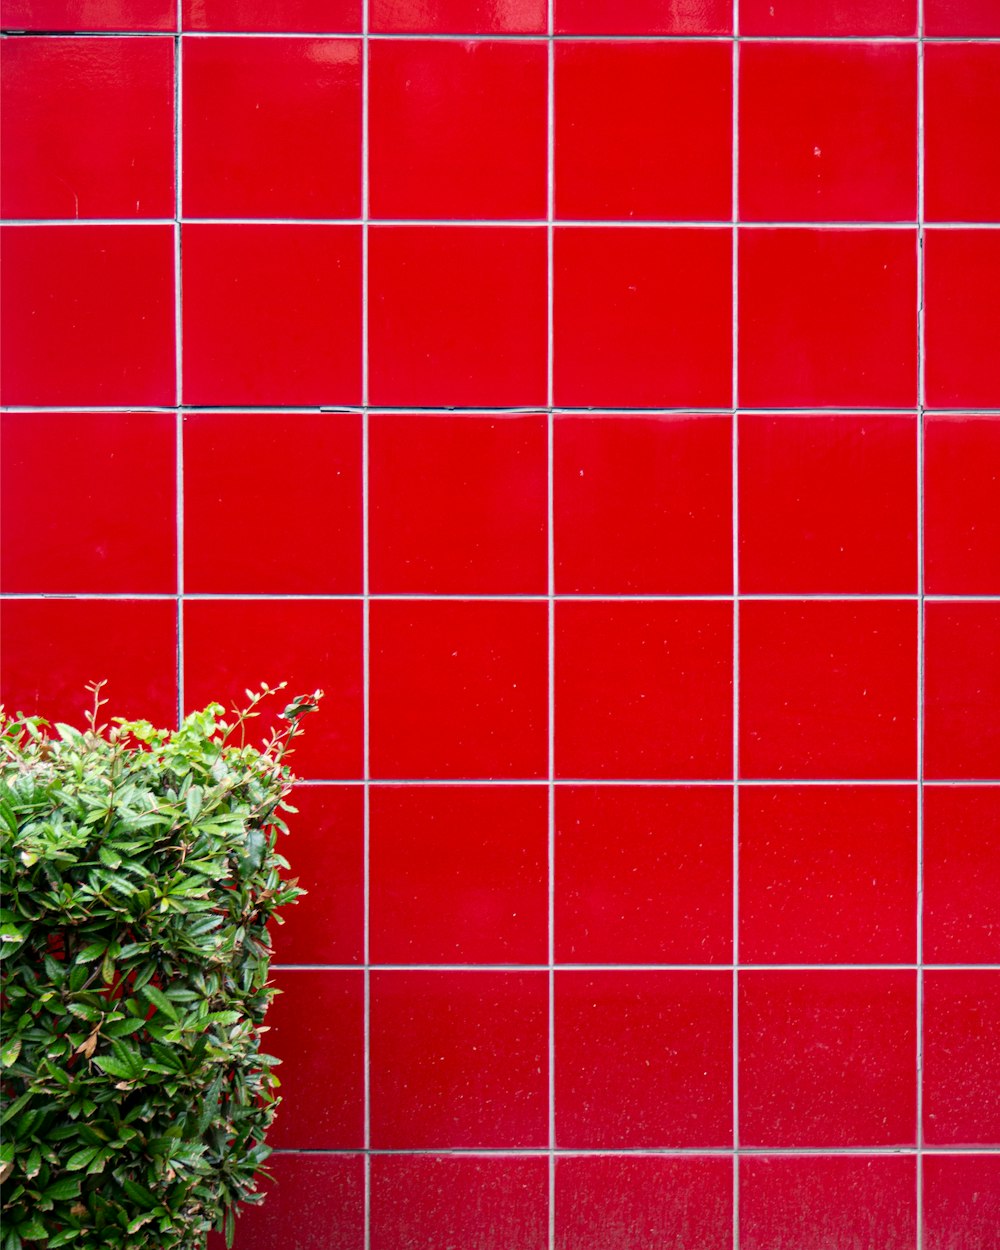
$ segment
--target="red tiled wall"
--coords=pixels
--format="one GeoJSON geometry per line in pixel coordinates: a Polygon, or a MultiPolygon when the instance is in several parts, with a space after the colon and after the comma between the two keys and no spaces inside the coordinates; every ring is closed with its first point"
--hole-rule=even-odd
{"type": "Polygon", "coordinates": [[[3,43],[3,698],[19,708],[78,718],[88,679],[108,677],[114,711],[163,719],[265,679],[328,692],[299,755],[301,811],[287,852],[311,893],[276,936],[280,988],[270,1040],[285,1060],[271,1199],[240,1222],[238,1250],[996,1250],[1000,1215],[1000,4],[995,0],[361,0],[182,0],[1,0],[3,43]]]}

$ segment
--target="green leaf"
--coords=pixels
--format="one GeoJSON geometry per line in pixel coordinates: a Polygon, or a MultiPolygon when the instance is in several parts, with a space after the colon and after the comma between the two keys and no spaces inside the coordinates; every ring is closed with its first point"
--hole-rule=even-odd
{"type": "Polygon", "coordinates": [[[120,1061],[109,1055],[95,1056],[93,1062],[107,1074],[122,1080],[133,1081],[136,1076],[133,1066],[129,1063],[120,1061]]]}
{"type": "Polygon", "coordinates": [[[86,1147],[72,1154],[65,1164],[66,1170],[71,1171],[84,1170],[100,1152],[100,1147],[86,1147]]]}
{"type": "Polygon", "coordinates": [[[45,1191],[45,1196],[55,1201],[61,1201],[78,1196],[81,1189],[82,1181],[79,1177],[73,1178],[65,1177],[49,1185],[45,1191]]]}
{"type": "Polygon", "coordinates": [[[15,1037],[4,1043],[0,1050],[0,1066],[7,1068],[14,1064],[21,1053],[22,1041],[21,1037],[15,1037]]]}

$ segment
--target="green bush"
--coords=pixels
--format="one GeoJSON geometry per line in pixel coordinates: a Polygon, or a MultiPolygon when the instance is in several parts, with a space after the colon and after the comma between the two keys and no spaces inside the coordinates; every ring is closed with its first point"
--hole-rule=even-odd
{"type": "Polygon", "coordinates": [[[119,719],[99,727],[100,689],[86,730],[0,713],[0,864],[2,961],[3,1217],[2,1249],[75,1247],[81,1250],[198,1250],[211,1228],[224,1228],[231,1243],[235,1204],[260,1200],[253,1183],[269,1150],[263,1141],[277,1104],[275,1060],[260,1051],[262,1020],[275,991],[267,983],[270,947],[266,924],[301,893],[275,846],[292,780],[286,758],[304,713],[314,710],[320,693],[297,699],[285,709],[283,726],[260,750],[241,742],[267,686],[226,723],[220,704],[188,716],[177,732],[119,719]]]}

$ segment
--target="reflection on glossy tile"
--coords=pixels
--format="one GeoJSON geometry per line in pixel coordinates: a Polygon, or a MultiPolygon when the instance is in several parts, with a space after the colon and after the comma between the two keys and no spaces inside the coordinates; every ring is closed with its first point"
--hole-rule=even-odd
{"type": "Polygon", "coordinates": [[[795,971],[741,971],[739,1004],[740,1142],[747,1147],[808,1147],[825,1148],[912,1145],[915,1139],[916,1091],[916,973],[908,971],[795,971]]]}
{"type": "Polygon", "coordinates": [[[362,24],[362,0],[181,0],[184,30],[233,31],[269,31],[283,33],[305,32],[330,34],[360,32],[362,24]]]}
{"type": "Polygon", "coordinates": [[[747,36],[911,36],[917,33],[917,0],[836,0],[835,4],[827,0],[740,0],[740,34],[747,36]]]}
{"type": "Polygon", "coordinates": [[[924,426],[925,450],[925,563],[927,592],[937,594],[1000,594],[1000,451],[1000,416],[970,416],[926,416],[924,426]]]}
{"type": "Polygon", "coordinates": [[[925,768],[928,778],[995,779],[1000,773],[1000,603],[927,603],[925,610],[925,768]]]}
{"type": "Polygon", "coordinates": [[[1000,971],[994,970],[927,971],[924,980],[924,1078],[923,1129],[928,1145],[1000,1145],[1000,971]]]}
{"type": "Polygon", "coordinates": [[[622,5],[619,0],[554,0],[555,34],[671,35],[728,34],[732,32],[732,0],[637,0],[622,5]]]}
{"type": "Polygon", "coordinates": [[[3,0],[0,4],[0,23],[5,29],[73,32],[82,31],[168,31],[176,28],[176,0],[3,0]]]}
{"type": "Polygon", "coordinates": [[[923,929],[924,958],[931,963],[1000,963],[1000,787],[951,787],[927,785],[924,789],[924,884],[923,929]]]}

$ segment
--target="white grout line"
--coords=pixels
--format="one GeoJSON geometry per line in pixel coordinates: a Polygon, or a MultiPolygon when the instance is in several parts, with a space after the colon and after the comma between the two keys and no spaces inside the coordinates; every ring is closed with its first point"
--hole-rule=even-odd
{"type": "MultiPolygon", "coordinates": [[[[735,970],[751,972],[805,972],[835,973],[864,971],[875,972],[918,971],[916,963],[712,963],[586,963],[560,962],[555,965],[561,973],[570,972],[590,973],[611,971],[634,972],[638,971],[707,973],[726,974],[735,970]]],[[[455,973],[502,972],[519,973],[524,972],[549,973],[552,963],[392,963],[374,962],[367,965],[368,969],[395,972],[444,972],[455,973]]],[[[366,971],[366,965],[355,963],[275,963],[271,967],[286,971],[366,971]]],[[[1000,970],[1000,963],[959,964],[924,964],[925,969],[954,972],[1000,970]]]]}
{"type": "Polygon", "coordinates": [[[547,33],[546,163],[547,367],[546,387],[547,469],[547,630],[548,644],[547,667],[547,893],[548,1025],[548,1211],[547,1223],[548,1250],[556,1250],[556,1136],[555,949],[555,767],[555,560],[554,537],[554,282],[555,152],[555,45],[552,36],[554,28],[554,0],[547,0],[546,13],[547,33]]]}
{"type": "MultiPolygon", "coordinates": [[[[366,218],[186,216],[178,215],[182,224],[248,226],[287,225],[322,228],[369,225],[373,229],[493,229],[542,230],[553,224],[561,230],[677,230],[724,231],[732,228],[732,221],[712,219],[691,220],[649,219],[592,219],[526,218],[366,218]]],[[[1000,230],[1000,223],[963,221],[921,222],[914,220],[872,220],[865,221],[797,220],[741,221],[740,228],[746,230],[818,231],[855,231],[859,232],[912,231],[916,226],[935,231],[1000,230]]],[[[138,229],[173,224],[175,217],[118,218],[98,217],[65,218],[0,218],[0,226],[7,228],[48,227],[133,227],[138,229]]]]}
{"type": "MultiPolygon", "coordinates": [[[[364,593],[243,593],[187,592],[183,597],[188,601],[355,602],[373,601],[427,603],[448,602],[520,603],[548,603],[550,596],[546,594],[500,594],[364,593]]],[[[923,603],[999,603],[1000,595],[836,594],[748,594],[739,594],[739,602],[810,603],[816,602],[845,603],[852,602],[874,604],[902,602],[923,603]]],[[[622,603],[700,603],[733,602],[734,595],[688,594],[661,595],[623,594],[564,594],[552,595],[556,602],[617,604],[622,603]]],[[[141,600],[164,601],[178,598],[178,592],[68,592],[50,590],[3,592],[0,600],[141,600]]]]}
{"type": "MultiPolygon", "coordinates": [[[[353,405],[332,403],[309,407],[274,404],[223,406],[189,404],[173,405],[82,405],[0,404],[0,411],[36,413],[56,413],[175,412],[178,406],[201,416],[252,413],[283,414],[359,414],[365,412],[442,417],[465,415],[497,418],[526,415],[538,415],[543,406],[499,407],[411,407],[403,405],[353,405]]],[[[554,405],[553,413],[579,418],[680,416],[678,417],[731,416],[732,408],[664,407],[608,408],[599,407],[577,408],[554,405]]],[[[828,419],[842,415],[880,417],[917,416],[918,408],[862,408],[813,406],[802,408],[740,408],[740,414],[746,416],[759,415],[792,419],[828,419]]],[[[970,405],[949,408],[926,406],[926,414],[968,417],[970,405]]],[[[975,404],[972,408],[977,416],[1000,415],[1000,409],[975,404]]]]}
{"type": "Polygon", "coordinates": [[[924,986],[923,959],[924,855],[924,792],[923,788],[925,699],[924,694],[925,636],[924,623],[925,605],[924,463],[925,347],[924,297],[925,207],[925,85],[923,36],[925,28],[924,0],[917,0],[918,30],[917,57],[917,291],[917,391],[918,413],[915,434],[917,442],[917,583],[918,593],[917,628],[917,702],[916,747],[917,799],[916,836],[917,840],[916,1009],[916,1055],[915,1140],[917,1144],[916,1165],[916,1250],[924,1250],[923,1088],[924,986]]]}
{"type": "Polygon", "coordinates": [[[370,84],[369,44],[370,0],[362,0],[362,137],[361,160],[362,315],[361,326],[362,470],[363,668],[363,955],[364,961],[363,1052],[364,1074],[364,1216],[363,1243],[366,1250],[370,1250],[372,1233],[371,1042],[370,857],[371,836],[370,739],[371,704],[370,695],[370,525],[369,322],[369,235],[368,220],[370,200],[370,84]]]}
{"type": "Polygon", "coordinates": [[[733,1],[732,82],[732,389],[732,452],[731,456],[732,518],[733,635],[732,766],[734,782],[732,790],[732,1023],[732,1142],[733,1147],[732,1210],[733,1250],[740,1250],[739,1093],[739,931],[740,699],[739,464],[739,354],[739,98],[740,74],[739,0],[733,1]]]}
{"type": "Polygon", "coordinates": [[[174,217],[173,221],[174,267],[175,394],[173,411],[175,415],[176,528],[175,533],[176,548],[177,724],[181,725],[185,712],[185,576],[185,536],[184,513],[185,502],[184,463],[183,362],[182,214],[183,91],[182,42],[180,36],[180,2],[177,6],[177,34],[172,39],[174,59],[174,217]]]}

